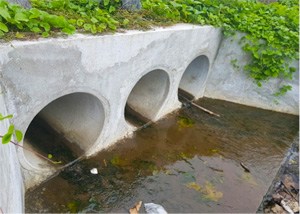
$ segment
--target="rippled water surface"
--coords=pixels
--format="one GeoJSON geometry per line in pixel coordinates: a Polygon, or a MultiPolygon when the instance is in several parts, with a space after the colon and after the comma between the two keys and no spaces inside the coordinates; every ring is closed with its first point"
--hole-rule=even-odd
{"type": "Polygon", "coordinates": [[[197,103],[221,115],[219,118],[209,115],[194,107],[182,109],[172,114],[152,125],[135,133],[133,137],[122,140],[109,149],[98,154],[94,157],[79,162],[67,168],[55,177],[36,188],[26,193],[26,212],[127,212],[137,201],[150,202],[160,204],[169,212],[255,212],[274,177],[293,139],[298,134],[298,117],[290,115],[272,112],[221,101],[209,99],[199,99],[197,103]],[[91,168],[97,168],[100,173],[95,175],[90,173],[91,168]],[[246,172],[241,166],[241,161],[251,172],[246,172]]]}

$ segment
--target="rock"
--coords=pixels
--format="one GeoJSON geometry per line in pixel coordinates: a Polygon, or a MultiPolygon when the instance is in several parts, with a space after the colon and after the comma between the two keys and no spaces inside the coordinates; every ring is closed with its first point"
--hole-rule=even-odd
{"type": "Polygon", "coordinates": [[[129,10],[139,10],[141,9],[141,5],[140,0],[122,0],[122,8],[129,10]]]}
{"type": "Polygon", "coordinates": [[[295,181],[295,179],[290,175],[284,175],[283,182],[283,183],[290,191],[292,188],[293,187],[297,187],[298,185],[295,181]]]}
{"type": "Polygon", "coordinates": [[[271,208],[271,211],[274,213],[285,213],[285,211],[282,207],[277,204],[275,204],[275,206],[271,208]]]}
{"type": "Polygon", "coordinates": [[[286,205],[289,206],[294,213],[298,213],[299,211],[299,203],[298,202],[289,200],[290,201],[286,201],[286,205]]]}
{"type": "Polygon", "coordinates": [[[31,8],[31,5],[29,1],[27,0],[6,0],[10,3],[18,4],[24,7],[25,8],[31,8]]]}

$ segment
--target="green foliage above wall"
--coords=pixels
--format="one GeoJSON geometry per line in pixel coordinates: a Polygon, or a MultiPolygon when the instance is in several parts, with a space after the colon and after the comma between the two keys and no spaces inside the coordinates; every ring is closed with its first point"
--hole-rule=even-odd
{"type": "MultiPolygon", "coordinates": [[[[249,72],[250,76],[255,79],[259,87],[263,81],[273,78],[291,79],[296,69],[292,67],[289,67],[291,62],[299,58],[299,10],[298,1],[293,0],[291,1],[286,0],[269,4],[264,4],[256,1],[238,0],[178,0],[173,1],[163,0],[145,0],[143,5],[145,9],[151,11],[159,16],[165,16],[170,19],[189,23],[208,24],[218,27],[222,27],[224,34],[229,36],[237,32],[242,32],[246,35],[242,38],[241,43],[243,50],[250,54],[252,60],[244,69],[249,72]]],[[[292,88],[288,86],[282,86],[280,92],[286,92],[292,88]]],[[[278,96],[283,93],[277,93],[278,96]]]]}
{"type": "MultiPolygon", "coordinates": [[[[268,4],[261,3],[254,0],[148,0],[142,0],[143,9],[138,12],[131,12],[120,9],[121,0],[105,0],[101,1],[93,0],[31,0],[32,9],[25,9],[20,6],[10,4],[3,0],[0,0],[0,37],[5,39],[22,38],[26,39],[39,36],[47,37],[61,33],[72,34],[76,31],[96,34],[121,29],[144,29],[154,25],[163,25],[182,22],[204,25],[211,25],[222,28],[225,36],[229,36],[237,32],[246,33],[241,42],[242,47],[251,57],[251,63],[247,64],[244,68],[260,87],[262,82],[272,78],[291,79],[296,69],[290,66],[292,61],[299,59],[299,6],[297,0],[282,0],[268,4]]],[[[284,85],[277,95],[281,95],[292,88],[284,85]]]]}

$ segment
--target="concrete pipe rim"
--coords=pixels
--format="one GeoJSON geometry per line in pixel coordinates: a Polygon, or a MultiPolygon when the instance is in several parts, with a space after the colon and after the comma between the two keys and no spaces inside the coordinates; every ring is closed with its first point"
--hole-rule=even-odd
{"type": "Polygon", "coordinates": [[[134,110],[143,117],[148,122],[155,120],[156,116],[165,103],[168,96],[170,92],[170,77],[166,69],[162,68],[154,68],[143,73],[137,79],[133,85],[131,85],[127,96],[125,102],[123,110],[124,120],[126,121],[127,125],[132,126],[128,119],[126,115],[126,109],[127,105],[133,106],[134,110]],[[137,100],[132,97],[136,96],[142,100],[140,106],[137,100]],[[156,78],[160,81],[152,81],[156,79],[156,78]]]}
{"type": "Polygon", "coordinates": [[[98,131],[94,136],[93,138],[93,142],[90,142],[90,143],[80,156],[77,157],[73,160],[72,161],[59,166],[54,166],[50,163],[46,163],[46,160],[42,162],[42,165],[46,164],[46,167],[34,162],[34,164],[30,159],[30,155],[34,155],[35,154],[31,154],[27,154],[31,152],[26,152],[23,148],[20,153],[21,157],[21,161],[24,161],[23,166],[23,168],[25,164],[25,168],[33,170],[42,172],[43,171],[49,171],[58,170],[66,167],[72,163],[84,157],[89,150],[94,147],[98,140],[101,138],[102,132],[107,121],[106,113],[107,111],[107,106],[105,100],[98,96],[94,93],[82,91],[72,91],[74,92],[67,93],[60,96],[57,96],[49,101],[45,105],[41,106],[38,111],[36,111],[30,122],[28,124],[24,132],[24,138],[22,142],[21,143],[26,146],[25,138],[29,128],[33,121],[35,117],[51,104],[58,100],[63,99],[66,97],[74,95],[74,94],[79,96],[82,95],[86,96],[90,98],[97,103],[100,107],[100,109],[97,109],[99,114],[102,119],[100,126],[98,126],[99,130],[98,131]]]}
{"type": "Polygon", "coordinates": [[[189,62],[181,75],[180,80],[178,84],[178,95],[180,90],[181,90],[187,93],[189,97],[199,98],[199,92],[205,88],[205,84],[209,74],[210,66],[210,60],[207,53],[202,53],[197,55],[189,62]]]}

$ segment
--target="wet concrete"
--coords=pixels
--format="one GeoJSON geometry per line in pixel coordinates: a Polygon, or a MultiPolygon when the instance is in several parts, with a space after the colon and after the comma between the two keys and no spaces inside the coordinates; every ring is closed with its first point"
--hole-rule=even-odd
{"type": "Polygon", "coordinates": [[[150,202],[160,204],[169,212],[255,212],[277,172],[284,157],[299,129],[297,116],[278,113],[211,99],[199,99],[197,103],[221,115],[220,119],[207,114],[194,107],[185,108],[146,128],[136,132],[132,138],[122,140],[109,149],[101,152],[92,158],[78,162],[64,169],[60,174],[36,188],[26,193],[26,212],[127,212],[137,201],[150,202]],[[90,173],[91,168],[97,168],[100,173],[95,175],[90,173]],[[246,172],[240,164],[242,162],[251,172],[246,172]]]}
{"type": "Polygon", "coordinates": [[[151,120],[146,118],[138,112],[133,109],[130,105],[126,104],[125,109],[125,117],[127,122],[134,126],[139,127],[143,126],[143,125],[148,123],[152,121],[151,120]]]}

